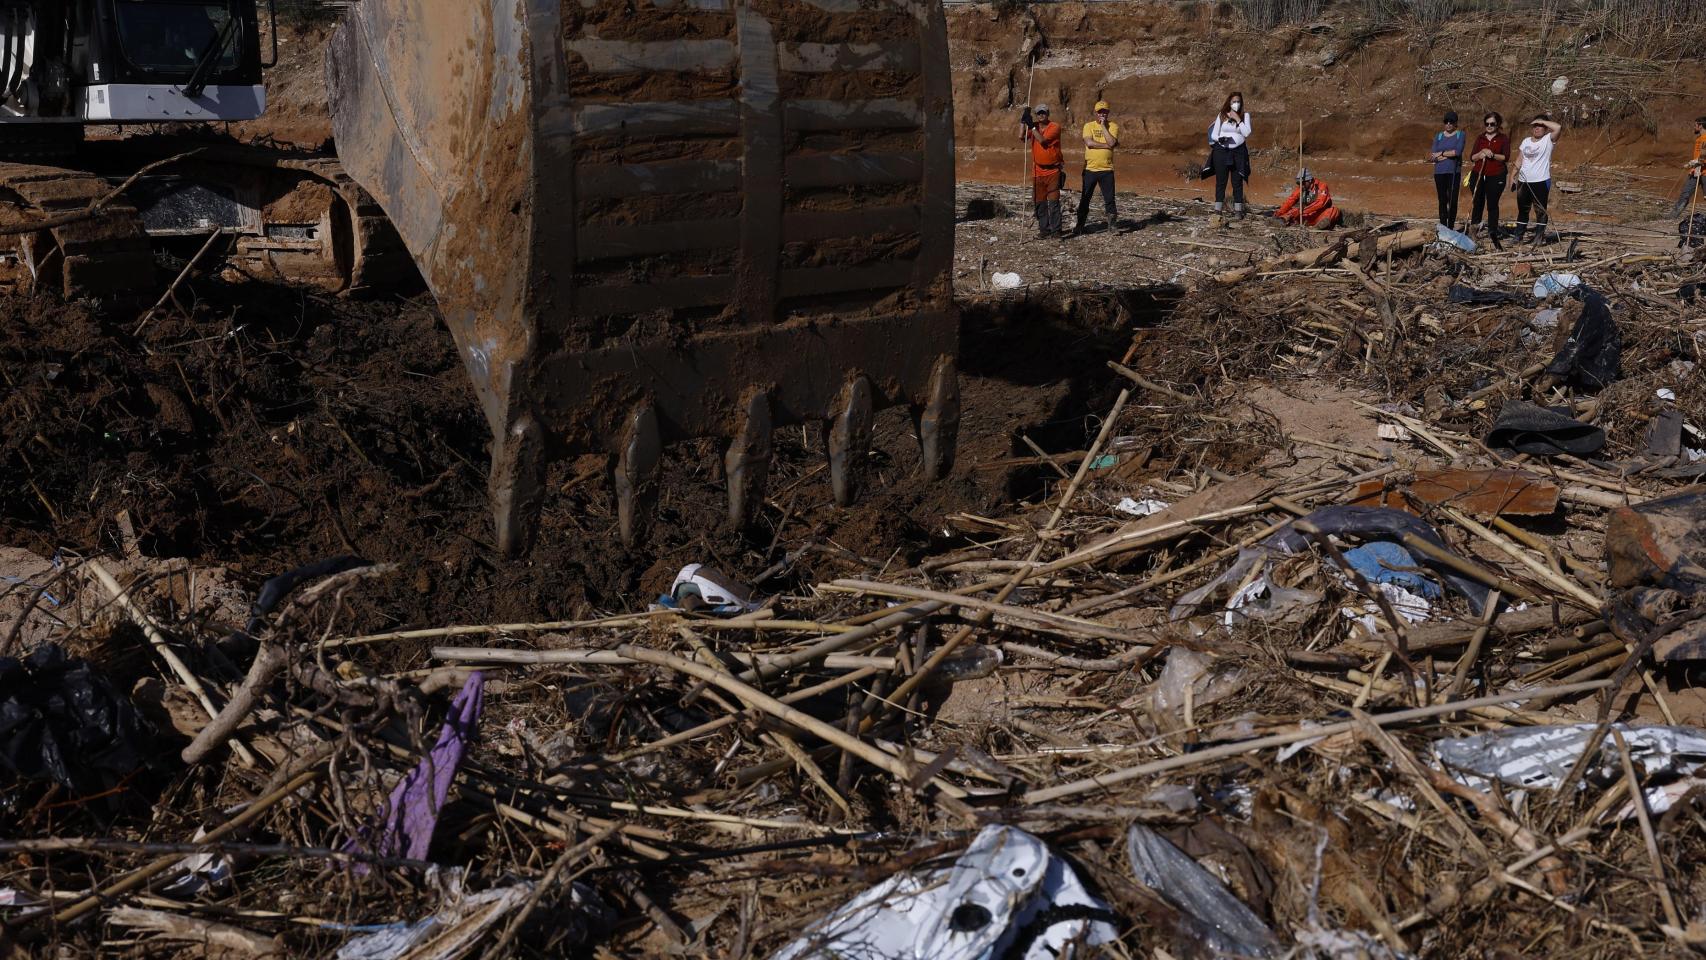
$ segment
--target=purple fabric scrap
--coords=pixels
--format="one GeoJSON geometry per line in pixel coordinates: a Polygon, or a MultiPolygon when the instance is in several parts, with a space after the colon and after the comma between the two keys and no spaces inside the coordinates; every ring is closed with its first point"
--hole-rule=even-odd
{"type": "MultiPolygon", "coordinates": [[[[470,674],[462,690],[452,702],[449,715],[433,748],[395,787],[388,801],[386,819],[371,852],[378,856],[425,859],[441,811],[468,743],[475,737],[483,707],[483,673],[476,671],[470,674]]],[[[357,864],[357,873],[366,873],[366,864],[357,864]]]]}

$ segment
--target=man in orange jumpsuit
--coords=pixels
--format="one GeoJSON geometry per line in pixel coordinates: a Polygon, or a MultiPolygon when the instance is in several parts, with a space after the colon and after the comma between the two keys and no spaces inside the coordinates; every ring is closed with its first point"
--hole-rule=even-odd
{"type": "Polygon", "coordinates": [[[1050,111],[1047,105],[1039,104],[1033,109],[1027,108],[1022,116],[1023,138],[1031,145],[1033,164],[1033,198],[1038,226],[1038,239],[1061,236],[1061,189],[1064,182],[1064,160],[1061,143],[1062,131],[1060,125],[1050,120],[1050,111]]]}
{"type": "Polygon", "coordinates": [[[1297,178],[1298,185],[1274,215],[1288,223],[1303,223],[1311,227],[1324,230],[1331,229],[1340,223],[1341,213],[1333,204],[1329,188],[1325,182],[1314,179],[1309,170],[1305,167],[1297,178]]]}

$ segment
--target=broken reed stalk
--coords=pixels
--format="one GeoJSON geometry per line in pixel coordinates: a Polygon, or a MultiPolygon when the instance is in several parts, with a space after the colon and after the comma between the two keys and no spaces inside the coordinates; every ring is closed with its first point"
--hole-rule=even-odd
{"type": "MultiPolygon", "coordinates": [[[[1106,442],[1130,395],[1129,388],[1121,390],[1088,451],[1052,514],[1040,533],[1046,534],[1057,526],[1106,442]]],[[[906,704],[913,692],[923,685],[957,648],[990,622],[993,615],[986,611],[980,613],[976,622],[963,627],[939,647],[921,667],[903,681],[889,697],[891,703],[906,704]]],[[[995,595],[993,603],[1004,603],[1014,590],[1034,573],[1043,572],[1031,565],[1015,572],[995,595]]],[[[1027,556],[1028,564],[1034,564],[1040,556],[1046,540],[1040,535],[1027,556]]],[[[877,716],[874,711],[860,721],[858,729],[864,733],[875,726],[877,716]]]]}
{"type": "Polygon", "coordinates": [[[1652,880],[1670,929],[1665,932],[1680,939],[1683,922],[1670,890],[1644,794],[1632,762],[1628,745],[1620,729],[1612,726],[1610,733],[1616,743],[1624,775],[1630,789],[1630,801],[1635,811],[1646,851],[1654,874],[1652,880]]]}
{"type": "Polygon", "coordinates": [[[1453,507],[1442,505],[1439,510],[1466,530],[1493,546],[1531,571],[1538,580],[1591,611],[1598,612],[1601,606],[1600,599],[1580,586],[1529,555],[1518,546],[1453,507]]]}
{"type": "MultiPolygon", "coordinates": [[[[54,925],[70,923],[118,897],[142,887],[154,878],[166,873],[183,862],[181,855],[173,854],[155,860],[127,874],[105,887],[93,887],[80,899],[51,915],[54,925]]],[[[323,769],[318,767],[301,773],[270,793],[254,801],[237,816],[204,834],[199,842],[209,844],[218,842],[243,830],[275,805],[322,775],[323,769]]],[[[22,919],[25,923],[50,915],[44,911],[22,919]]]]}
{"type": "Polygon", "coordinates": [[[556,883],[557,879],[568,865],[578,862],[611,837],[617,828],[611,825],[579,843],[565,849],[535,886],[525,903],[493,944],[482,956],[481,960],[493,960],[510,955],[508,948],[522,928],[542,898],[556,883]]]}
{"type": "MultiPolygon", "coordinates": [[[[1420,674],[1409,658],[1406,621],[1397,613],[1384,593],[1375,588],[1353,565],[1348,562],[1335,543],[1315,525],[1306,521],[1298,521],[1293,528],[1315,541],[1363,594],[1375,602],[1380,609],[1395,640],[1393,647],[1394,655],[1405,671],[1409,687],[1413,687],[1413,681],[1420,674]]],[[[1424,701],[1432,701],[1432,690],[1424,690],[1424,701]]],[[[1425,683],[1428,678],[1422,674],[1425,683]]]]}
{"type": "MultiPolygon", "coordinates": [[[[1357,721],[1342,721],[1314,727],[1304,728],[1174,756],[1025,794],[1026,805],[1040,804],[1113,786],[1143,777],[1261,751],[1267,749],[1354,730],[1357,721]]],[[[1461,710],[1490,706],[1541,696],[1561,696],[1604,689],[1610,682],[1601,680],[1562,686],[1502,693],[1449,704],[1437,704],[1370,716],[1370,722],[1381,727],[1444,715],[1461,710]]]]}
{"type": "Polygon", "coordinates": [[[1468,649],[1463,655],[1456,666],[1451,684],[1445,695],[1445,699],[1449,702],[1459,696],[1467,679],[1470,669],[1479,658],[1482,646],[1499,615],[1503,595],[1494,588],[1486,599],[1481,621],[1471,638],[1468,649]]]}
{"type": "Polygon", "coordinates": [[[1184,403],[1194,404],[1198,399],[1169,387],[1152,382],[1128,367],[1114,361],[1108,361],[1107,365],[1113,370],[1148,391],[1176,399],[1184,403]]]}
{"type": "MultiPolygon", "coordinates": [[[[717,686],[757,709],[785,722],[797,726],[896,777],[903,785],[910,784],[916,773],[906,762],[817,718],[791,707],[731,676],[715,669],[674,655],[628,644],[617,647],[619,653],[634,660],[665,667],[717,686]]],[[[957,800],[966,795],[952,785],[943,787],[944,795],[957,800]]]]}
{"type": "Polygon", "coordinates": [[[173,295],[218,238],[224,235],[224,226],[220,225],[215,227],[204,244],[185,265],[154,305],[143,314],[132,332],[132,336],[138,336],[156,314],[173,295]]]}
{"type": "MultiPolygon", "coordinates": [[[[86,563],[91,572],[135,624],[143,631],[151,646],[197,700],[211,722],[217,718],[220,712],[199,679],[169,645],[163,633],[151,617],[130,599],[128,588],[123,588],[99,560],[91,559],[86,563]]],[[[253,753],[239,740],[231,740],[232,750],[245,768],[253,768],[257,765],[253,753]]]]}
{"type": "MultiPolygon", "coordinates": [[[[724,716],[692,728],[631,749],[622,753],[600,757],[594,762],[577,765],[574,769],[593,771],[709,735],[734,724],[739,718],[732,716],[724,716]]],[[[785,704],[796,703],[829,691],[874,677],[881,672],[875,669],[863,669],[794,692],[778,699],[785,704]]],[[[547,780],[547,784],[558,785],[567,782],[572,778],[557,773],[547,780]]]]}
{"type": "MultiPolygon", "coordinates": [[[[527,650],[499,648],[434,646],[430,651],[430,657],[435,660],[477,663],[504,666],[537,666],[561,664],[611,665],[626,665],[634,662],[614,651],[582,649],[527,650]]],[[[891,672],[898,662],[894,656],[873,656],[829,654],[818,665],[828,670],[858,670],[868,668],[891,672]]],[[[781,655],[742,653],[736,658],[742,662],[753,662],[762,667],[777,662],[781,655]]],[[[710,662],[701,654],[697,658],[702,662],[710,662]]]]}
{"type": "Polygon", "coordinates": [[[852,579],[838,579],[828,584],[826,588],[866,594],[935,601],[951,606],[987,612],[1052,631],[1072,634],[1130,644],[1135,638],[1132,631],[1109,627],[1103,624],[1074,617],[1000,603],[976,597],[961,596],[924,588],[852,579]]]}
{"type": "Polygon", "coordinates": [[[1367,713],[1353,708],[1352,715],[1357,725],[1357,735],[1380,749],[1412,783],[1428,802],[1450,825],[1484,863],[1492,860],[1492,852],[1457,811],[1445,802],[1431,782],[1427,771],[1412,752],[1402,746],[1387,732],[1371,722],[1367,713]]]}

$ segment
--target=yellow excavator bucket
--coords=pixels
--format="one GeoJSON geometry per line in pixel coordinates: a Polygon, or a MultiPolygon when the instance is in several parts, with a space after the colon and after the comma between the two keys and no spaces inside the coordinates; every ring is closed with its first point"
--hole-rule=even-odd
{"type": "Polygon", "coordinates": [[[528,545],[550,458],[599,451],[612,455],[622,536],[631,541],[647,511],[664,444],[694,437],[725,437],[730,515],[740,523],[762,498],[773,426],[827,421],[831,480],[837,501],[850,503],[875,408],[908,403],[917,418],[925,474],[935,479],[950,467],[958,421],[957,324],[951,292],[954,192],[951,96],[945,23],[939,0],[360,0],[332,39],[327,77],[338,153],[346,169],[386,210],[439,303],[494,432],[490,480],[499,546],[512,554],[528,545]]]}

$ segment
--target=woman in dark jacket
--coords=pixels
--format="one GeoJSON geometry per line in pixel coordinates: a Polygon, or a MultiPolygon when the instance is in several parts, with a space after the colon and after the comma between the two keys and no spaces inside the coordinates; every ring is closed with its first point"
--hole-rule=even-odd
{"type": "Polygon", "coordinates": [[[1226,98],[1219,113],[1210,127],[1208,136],[1211,147],[1211,162],[1216,179],[1214,212],[1223,213],[1227,182],[1231,179],[1235,214],[1241,218],[1245,212],[1244,182],[1250,178],[1249,154],[1246,142],[1251,132],[1251,125],[1241,92],[1235,91],[1226,98]]]}

